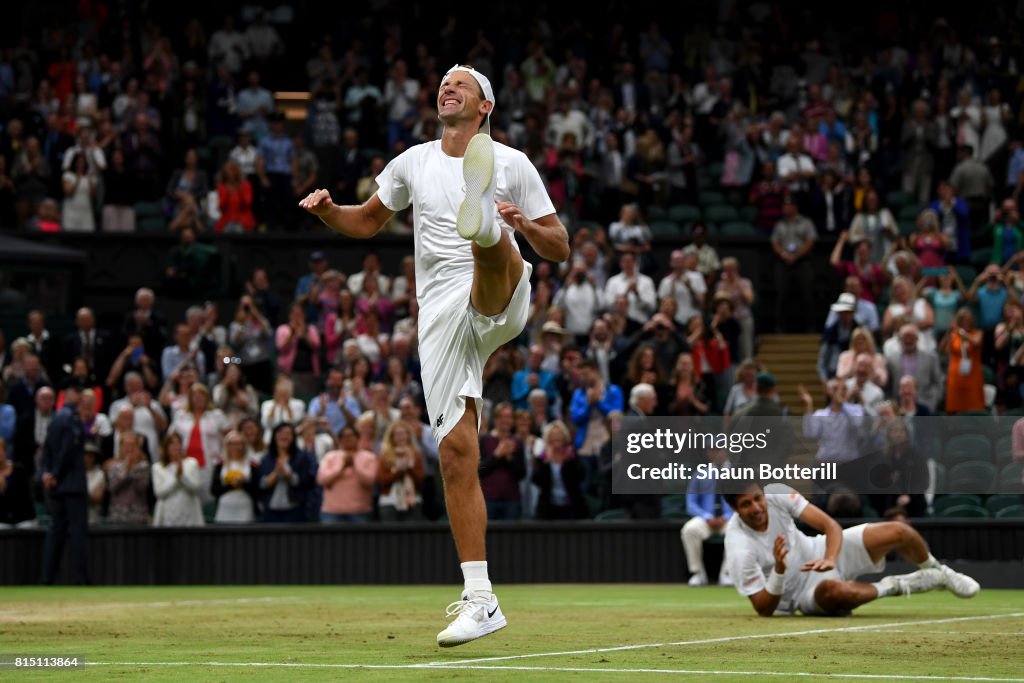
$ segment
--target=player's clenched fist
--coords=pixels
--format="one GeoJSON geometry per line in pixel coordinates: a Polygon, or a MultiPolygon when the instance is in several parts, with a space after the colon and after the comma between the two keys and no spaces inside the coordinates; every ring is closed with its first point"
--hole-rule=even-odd
{"type": "Polygon", "coordinates": [[[325,189],[319,189],[312,192],[299,202],[300,207],[315,215],[320,216],[326,215],[334,205],[329,192],[325,189]]]}

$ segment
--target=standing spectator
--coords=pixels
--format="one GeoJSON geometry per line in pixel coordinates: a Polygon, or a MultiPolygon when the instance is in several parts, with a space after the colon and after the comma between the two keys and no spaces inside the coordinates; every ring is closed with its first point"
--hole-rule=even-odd
{"type": "Polygon", "coordinates": [[[297,392],[300,397],[310,397],[315,394],[319,383],[320,371],[319,359],[321,342],[317,326],[306,323],[303,307],[297,303],[291,307],[288,323],[280,325],[276,331],[275,337],[276,341],[278,370],[290,376],[297,392]]]}
{"type": "Polygon", "coordinates": [[[96,232],[95,218],[96,208],[94,204],[96,197],[98,180],[96,174],[89,170],[86,158],[81,154],[77,154],[72,159],[70,169],[62,175],[64,195],[62,214],[62,226],[65,231],[74,232],[96,232]]]}
{"type": "Polygon", "coordinates": [[[945,272],[945,268],[947,253],[952,251],[948,237],[940,231],[938,214],[930,209],[925,209],[918,215],[916,229],[908,238],[908,246],[915,254],[920,262],[922,269],[922,274],[926,275],[928,283],[934,283],[936,275],[940,272],[945,272]]]}
{"type": "Polygon", "coordinates": [[[884,392],[878,384],[874,381],[875,365],[872,355],[863,352],[855,358],[854,374],[845,381],[846,391],[846,401],[861,405],[865,415],[877,416],[880,406],[885,400],[884,392]]]}
{"type": "Polygon", "coordinates": [[[607,416],[610,411],[624,411],[624,398],[621,388],[615,384],[605,382],[602,378],[597,363],[592,359],[588,358],[581,361],[578,366],[580,383],[572,394],[569,413],[576,430],[574,445],[576,452],[587,472],[587,481],[589,486],[597,471],[596,457],[601,447],[611,436],[607,429],[607,416]]]}
{"type": "Polygon", "coordinates": [[[513,435],[514,417],[514,407],[508,403],[500,403],[493,410],[493,429],[480,437],[480,448],[481,456],[479,469],[481,486],[486,503],[488,520],[518,521],[522,513],[519,481],[524,478],[526,471],[524,444],[513,435]]]}
{"type": "Polygon", "coordinates": [[[231,347],[237,349],[243,371],[258,392],[265,392],[271,390],[272,386],[273,367],[272,363],[273,333],[270,323],[255,304],[252,296],[245,294],[240,297],[234,320],[229,324],[228,337],[231,347]]]}
{"type": "Polygon", "coordinates": [[[545,428],[543,436],[543,450],[533,463],[532,482],[539,488],[536,517],[545,520],[568,520],[588,519],[590,515],[583,488],[586,475],[584,467],[575,456],[568,428],[561,420],[552,422],[545,428]]]}
{"type": "Polygon", "coordinates": [[[857,279],[862,297],[873,305],[882,298],[883,289],[887,283],[886,275],[877,261],[873,261],[871,257],[871,242],[867,239],[863,238],[858,241],[852,242],[851,247],[853,254],[852,260],[842,260],[842,251],[849,242],[850,235],[849,231],[842,230],[830,256],[830,264],[836,270],[837,274],[845,280],[852,277],[857,279]]]}
{"type": "Polygon", "coordinates": [[[337,434],[345,426],[353,425],[362,410],[358,402],[352,395],[350,387],[346,388],[344,384],[344,372],[339,368],[333,367],[328,370],[323,392],[310,400],[307,414],[313,416],[326,419],[330,428],[331,433],[337,434]]]}
{"type": "Polygon", "coordinates": [[[141,449],[138,435],[130,431],[122,435],[121,447],[119,456],[107,461],[105,466],[110,494],[107,520],[114,524],[150,525],[149,495],[150,479],[150,464],[141,449]]]}
{"type": "MultiPolygon", "coordinates": [[[[919,296],[918,289],[908,277],[898,276],[893,281],[891,286],[890,301],[883,315],[882,326],[883,337],[888,338],[894,334],[898,328],[896,321],[902,316],[907,316],[914,325],[923,333],[928,333],[920,338],[920,345],[927,350],[934,350],[934,337],[930,332],[934,322],[934,312],[927,300],[923,297],[919,296]]],[[[1001,315],[1001,309],[997,315],[1001,315]]]]}
{"type": "Polygon", "coordinates": [[[409,133],[415,118],[417,98],[420,91],[420,83],[416,80],[408,77],[408,68],[406,62],[402,59],[397,59],[391,67],[388,79],[385,84],[383,99],[383,103],[387,108],[387,147],[390,151],[395,148],[395,143],[400,140],[408,143],[410,137],[409,133]]]}
{"type": "Polygon", "coordinates": [[[135,179],[135,186],[139,200],[155,200],[160,194],[160,171],[163,161],[163,151],[157,133],[151,129],[150,120],[145,113],[140,112],[133,118],[133,127],[124,133],[121,146],[124,151],[126,166],[135,179]]]}
{"type": "Polygon", "coordinates": [[[703,379],[700,372],[696,370],[694,358],[692,354],[684,352],[679,355],[671,375],[670,384],[676,388],[671,401],[666,408],[667,415],[687,417],[705,415],[710,411],[710,401],[708,397],[708,388],[703,379]]]}
{"type": "Polygon", "coordinates": [[[62,557],[66,535],[71,537],[71,568],[76,584],[86,585],[90,583],[88,571],[88,500],[85,465],[83,454],[85,443],[81,419],[78,410],[80,392],[76,387],[66,391],[65,405],[51,421],[45,439],[40,469],[42,488],[46,492],[51,519],[46,538],[42,580],[45,585],[52,585],[55,581],[62,557]]]}
{"type": "Polygon", "coordinates": [[[854,315],[856,304],[854,296],[849,293],[843,293],[830,308],[830,315],[835,314],[836,318],[834,322],[827,323],[822,337],[817,364],[819,379],[823,382],[835,377],[838,367],[838,360],[841,354],[849,348],[856,325],[854,315]]]}
{"type": "Polygon", "coordinates": [[[246,453],[246,443],[243,436],[237,431],[232,431],[225,437],[224,444],[225,452],[223,462],[217,464],[213,471],[211,486],[212,495],[216,501],[216,508],[213,522],[218,523],[250,523],[256,520],[257,509],[259,472],[246,453]]]}
{"type": "Polygon", "coordinates": [[[212,34],[209,43],[209,58],[211,64],[220,64],[231,74],[238,74],[249,57],[248,44],[243,34],[237,30],[234,17],[231,13],[224,15],[223,26],[212,34]]]}
{"type": "MultiPolygon", "coordinates": [[[[145,287],[137,289],[134,298],[134,308],[124,314],[121,329],[122,338],[130,339],[133,334],[138,334],[142,338],[143,353],[155,358],[160,356],[166,344],[168,333],[166,316],[155,308],[156,298],[152,289],[145,287]]],[[[139,355],[129,359],[134,366],[139,361],[139,355]]]]}
{"type": "Polygon", "coordinates": [[[156,447],[161,443],[159,436],[168,428],[168,421],[165,412],[159,403],[145,387],[142,376],[134,372],[125,374],[124,385],[125,396],[111,403],[108,415],[112,418],[116,418],[124,408],[132,413],[132,430],[142,435],[152,455],[156,455],[156,447]]]}
{"type": "Polygon", "coordinates": [[[958,162],[951,173],[949,181],[958,196],[963,197],[968,206],[970,233],[972,237],[979,233],[987,221],[995,183],[989,168],[975,158],[973,146],[961,144],[958,148],[958,162]]]}
{"type": "MultiPolygon", "coordinates": [[[[123,351],[118,355],[107,376],[106,385],[112,396],[118,395],[118,384],[124,375],[131,373],[136,373],[140,375],[146,388],[156,392],[160,386],[160,369],[156,362],[148,354],[141,334],[136,332],[128,335],[128,343],[123,351]]],[[[162,339],[154,339],[154,345],[160,349],[162,339]]]]}
{"type": "Polygon", "coordinates": [[[421,490],[423,485],[425,472],[425,461],[422,453],[417,446],[412,433],[406,423],[400,420],[392,423],[384,435],[379,461],[377,481],[380,486],[380,494],[378,498],[378,507],[381,520],[386,522],[403,521],[418,521],[423,519],[421,490]]]}
{"type": "Polygon", "coordinates": [[[813,310],[813,272],[810,255],[818,235],[812,223],[799,213],[798,205],[791,199],[787,199],[783,205],[783,218],[775,227],[771,236],[772,247],[778,259],[775,263],[776,305],[776,324],[778,332],[787,331],[787,311],[791,312],[795,309],[802,312],[804,328],[811,328],[810,320],[806,316],[807,311],[813,310]],[[794,302],[800,302],[794,307],[794,302]]]}
{"type": "Polygon", "coordinates": [[[153,518],[153,527],[181,527],[204,526],[204,520],[199,491],[202,485],[200,468],[195,458],[185,455],[181,437],[175,433],[169,433],[161,444],[159,461],[152,468],[152,484],[154,493],[157,500],[153,518]]]}
{"type": "Polygon", "coordinates": [[[818,230],[827,234],[834,234],[842,230],[849,225],[852,219],[853,205],[852,192],[847,185],[842,176],[832,169],[827,167],[822,173],[818,183],[812,186],[810,204],[810,216],[818,230]]]}
{"type": "Polygon", "coordinates": [[[244,289],[252,298],[258,309],[267,320],[269,324],[277,324],[282,306],[282,299],[272,288],[266,268],[255,268],[249,281],[245,283],[244,289]]]}
{"type": "Polygon", "coordinates": [[[760,369],[756,359],[748,358],[740,363],[736,369],[735,376],[736,381],[729,391],[723,409],[723,428],[727,426],[729,417],[744,406],[754,401],[757,397],[756,388],[756,376],[760,369]]]}
{"type": "MultiPolygon", "coordinates": [[[[30,481],[37,482],[40,473],[46,435],[50,424],[55,416],[55,394],[51,387],[42,387],[35,393],[33,409],[18,417],[13,440],[7,442],[13,449],[9,454],[14,461],[22,465],[30,481]]],[[[15,412],[12,407],[4,405],[3,396],[6,390],[0,382],[0,415],[7,408],[11,408],[10,412],[15,412]]],[[[0,423],[4,422],[4,418],[0,417],[0,423]]]]}
{"type": "Polygon", "coordinates": [[[224,373],[222,379],[212,390],[213,405],[223,413],[230,424],[237,425],[245,417],[258,415],[259,407],[258,397],[252,385],[248,383],[241,368],[241,360],[236,357],[223,357],[224,373]]]}
{"type": "Polygon", "coordinates": [[[339,448],[326,454],[317,472],[316,480],[323,488],[323,500],[320,516],[321,523],[369,522],[373,511],[373,492],[378,473],[378,464],[375,452],[359,448],[359,438],[354,426],[347,425],[338,432],[339,448]]]}
{"type": "Polygon", "coordinates": [[[28,473],[21,463],[14,461],[8,457],[8,441],[0,437],[0,529],[21,528],[34,527],[36,515],[32,497],[30,479],[28,473]]]}
{"type": "Polygon", "coordinates": [[[985,410],[984,383],[981,346],[983,331],[975,327],[975,318],[970,309],[965,307],[957,312],[950,334],[944,338],[940,351],[949,355],[947,374],[945,412],[950,415],[968,411],[981,411],[985,410]]]}
{"type": "Polygon", "coordinates": [[[259,471],[263,522],[281,522],[290,523],[306,521],[307,499],[317,480],[317,464],[314,455],[298,449],[295,428],[291,423],[279,423],[274,428],[268,443],[268,449],[261,461],[259,471]]]}
{"type": "Polygon", "coordinates": [[[809,210],[809,204],[811,183],[816,180],[817,172],[812,158],[803,149],[802,135],[790,134],[786,141],[786,152],[778,158],[777,169],[779,179],[785,183],[789,193],[789,198],[796,202],[802,213],[809,210]]]}
{"type": "Polygon", "coordinates": [[[901,396],[904,378],[911,378],[914,382],[918,402],[927,407],[930,412],[935,410],[943,388],[942,384],[944,380],[939,364],[938,356],[933,352],[919,349],[918,341],[919,333],[917,327],[911,324],[904,324],[898,332],[900,344],[897,350],[885,356],[888,371],[889,387],[889,396],[901,396]]]}
{"type": "Polygon", "coordinates": [[[566,318],[566,330],[575,337],[577,346],[585,346],[585,340],[595,319],[604,306],[603,294],[597,287],[593,276],[588,272],[584,263],[580,260],[574,260],[564,284],[554,296],[553,305],[565,310],[566,318]]]}
{"type": "Polygon", "coordinates": [[[96,526],[101,522],[104,503],[107,493],[107,485],[106,474],[98,462],[100,449],[94,443],[89,442],[84,449],[84,458],[86,474],[88,503],[88,526],[96,526]]]}
{"type": "Polygon", "coordinates": [[[1010,291],[1006,284],[1004,275],[997,264],[989,264],[977,277],[966,294],[966,300],[972,304],[976,304],[978,312],[977,326],[985,333],[991,335],[998,323],[1002,320],[1004,306],[1010,295],[1010,291]]]}
{"type": "Polygon", "coordinates": [[[936,212],[939,217],[941,233],[948,239],[949,249],[958,263],[965,263],[969,261],[971,253],[969,208],[967,202],[961,197],[957,196],[954,185],[947,180],[940,180],[938,185],[937,198],[929,204],[929,208],[936,212]]]}
{"type": "Polygon", "coordinates": [[[23,225],[37,212],[49,193],[51,167],[42,151],[39,139],[34,136],[30,136],[21,150],[15,155],[11,165],[11,176],[15,185],[18,225],[23,225]]]}
{"type": "Polygon", "coordinates": [[[691,231],[693,242],[683,248],[684,254],[697,254],[697,269],[709,284],[721,268],[721,262],[715,249],[706,242],[707,226],[702,222],[697,222],[692,226],[691,231]]]}
{"type": "Polygon", "coordinates": [[[938,131],[935,121],[929,118],[930,114],[927,102],[919,98],[911,106],[912,117],[904,121],[901,134],[901,143],[903,154],[902,189],[912,195],[921,204],[927,203],[931,194],[934,163],[933,150],[937,143],[938,131]]]}
{"type": "Polygon", "coordinates": [[[722,276],[716,284],[714,300],[726,297],[732,306],[732,317],[738,324],[740,329],[739,340],[739,345],[736,356],[738,360],[743,360],[753,357],[755,352],[755,323],[751,307],[754,303],[755,295],[752,284],[749,278],[741,276],[739,269],[739,261],[734,257],[727,257],[722,260],[722,276]]]}
{"type": "Polygon", "coordinates": [[[784,199],[789,195],[789,187],[776,176],[776,167],[774,159],[768,158],[762,162],[761,179],[752,185],[748,198],[748,203],[756,208],[754,223],[757,228],[768,234],[782,217],[782,207],[784,199]]]}
{"type": "Polygon", "coordinates": [[[671,270],[659,283],[657,293],[659,300],[667,296],[672,296],[676,303],[676,310],[674,321],[681,326],[686,325],[691,318],[699,314],[703,309],[707,286],[703,277],[696,269],[696,256],[685,254],[680,248],[672,252],[670,256],[670,264],[671,270]]]}
{"type": "Polygon", "coordinates": [[[613,301],[620,296],[625,296],[628,302],[628,319],[641,326],[648,321],[657,308],[657,296],[655,284],[651,278],[637,269],[637,256],[631,252],[623,252],[619,258],[621,272],[608,279],[604,293],[606,301],[613,301]]]}
{"type": "Polygon", "coordinates": [[[241,121],[241,132],[248,133],[258,144],[268,134],[268,119],[274,110],[274,101],[271,92],[262,86],[259,71],[251,70],[247,78],[248,87],[238,92],[236,100],[236,112],[241,121]]]}
{"type": "MultiPolygon", "coordinates": [[[[712,476],[695,477],[686,492],[686,511],[691,517],[679,531],[688,567],[691,574],[688,584],[692,586],[701,586],[709,584],[704,559],[704,542],[714,535],[721,535],[725,533],[727,523],[733,515],[733,511],[718,491],[717,478],[712,476]]],[[[708,466],[713,471],[718,471],[729,466],[725,449],[715,448],[708,451],[708,466]]],[[[724,553],[717,583],[724,586],[733,585],[728,573],[724,553]]]]}
{"type": "Polygon", "coordinates": [[[163,377],[169,377],[179,371],[183,367],[187,365],[195,366],[200,372],[204,372],[207,366],[205,355],[198,344],[192,345],[192,333],[187,323],[179,323],[175,329],[175,344],[165,348],[161,355],[161,369],[163,377]]]}
{"type": "Polygon", "coordinates": [[[213,466],[221,461],[223,452],[223,437],[231,429],[231,425],[223,413],[218,409],[214,408],[209,390],[203,383],[195,382],[190,386],[184,407],[174,415],[169,431],[177,433],[185,447],[185,454],[196,460],[201,472],[203,485],[201,491],[204,502],[208,500],[213,466]]]}
{"type": "Polygon", "coordinates": [[[253,208],[254,199],[252,186],[249,180],[242,175],[240,166],[233,160],[229,159],[225,164],[222,170],[220,181],[217,185],[218,207],[220,216],[215,225],[215,232],[222,233],[252,232],[256,224],[253,208]]]}
{"type": "Polygon", "coordinates": [[[254,194],[254,203],[256,199],[257,185],[258,180],[257,169],[257,163],[259,152],[253,141],[253,135],[247,131],[243,130],[238,133],[236,146],[231,149],[228,155],[228,160],[237,163],[242,176],[249,181],[253,188],[254,194]]]}
{"type": "Polygon", "coordinates": [[[557,393],[555,382],[555,374],[543,368],[544,348],[539,344],[533,344],[529,350],[526,366],[513,374],[511,391],[513,406],[518,409],[526,408],[528,396],[533,389],[540,389],[544,391],[552,402],[556,399],[557,393]]]}
{"type": "Polygon", "coordinates": [[[258,146],[257,173],[266,202],[265,213],[260,217],[271,229],[282,230],[293,229],[297,221],[293,190],[293,182],[297,175],[297,160],[292,141],[284,132],[284,114],[276,113],[270,117],[270,133],[260,140],[258,146]]]}
{"type": "Polygon", "coordinates": [[[1016,200],[1012,198],[1003,199],[1001,208],[997,213],[994,221],[986,230],[992,233],[992,250],[991,263],[1001,266],[1012,266],[1011,259],[1024,249],[1024,225],[1021,221],[1016,200]]]}
{"type": "Polygon", "coordinates": [[[934,287],[927,287],[924,291],[925,296],[934,311],[934,324],[932,328],[933,335],[936,341],[940,340],[947,334],[956,312],[965,301],[965,289],[954,266],[947,266],[947,271],[943,274],[938,276],[938,285],[934,287]]]}
{"type": "Polygon", "coordinates": [[[870,262],[879,264],[890,249],[893,243],[899,236],[899,229],[892,214],[888,209],[881,206],[878,190],[871,189],[865,195],[863,205],[854,217],[849,228],[849,239],[855,243],[866,240],[870,243],[870,262]]]}
{"type": "MultiPolygon", "coordinates": [[[[38,356],[26,350],[22,363],[22,375],[10,383],[6,399],[18,418],[32,410],[35,402],[35,394],[43,387],[48,387],[52,384],[46,377],[38,356]]],[[[13,420],[13,417],[7,417],[4,421],[13,420]]]]}
{"type": "Polygon", "coordinates": [[[857,327],[853,332],[850,338],[849,348],[840,354],[837,363],[835,377],[841,380],[846,380],[854,375],[856,360],[861,354],[869,355],[873,360],[873,372],[871,380],[881,387],[886,387],[890,378],[885,357],[880,353],[876,349],[873,337],[869,330],[864,327],[857,327]]]}

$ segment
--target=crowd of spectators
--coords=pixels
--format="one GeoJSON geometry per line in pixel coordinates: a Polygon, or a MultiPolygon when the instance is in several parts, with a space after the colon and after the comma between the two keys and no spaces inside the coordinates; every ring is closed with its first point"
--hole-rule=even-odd
{"type": "MultiPolygon", "coordinates": [[[[454,17],[423,43],[398,16],[360,25],[382,35],[378,45],[351,31],[314,41],[291,40],[297,17],[291,5],[248,5],[215,27],[202,21],[117,23],[103,2],[79,3],[81,31],[51,28],[4,51],[0,67],[0,220],[3,227],[48,232],[174,229],[182,239],[167,267],[168,294],[195,298],[183,320],[165,320],[152,290],[140,289],[120,329],[98,330],[92,310],[81,309],[68,339],[50,339],[42,312],[29,314],[30,334],[0,347],[13,425],[0,432],[10,456],[33,477],[48,419],[66,386],[86,388],[78,408],[90,435],[95,514],[111,520],[161,523],[438,518],[443,509],[436,449],[425,416],[416,347],[415,271],[410,257],[389,274],[369,252],[359,272],[341,272],[318,251],[296,283],[271,283],[265,269],[252,272],[227,326],[203,296],[208,234],[295,229],[314,224],[295,204],[311,187],[328,187],[339,204],[365,200],[385,163],[408,146],[440,136],[433,94],[448,63],[472,63],[496,84],[494,138],[524,151],[540,170],[571,238],[572,256],[562,264],[538,263],[528,327],[486,363],[480,474],[491,519],[578,518],[617,506],[645,515],[643,502],[614,498],[609,489],[610,435],[622,415],[729,415],[762,401],[777,403],[777,387],[758,384],[756,307],[773,308],[776,331],[822,331],[812,316],[815,266],[831,264],[837,297],[827,316],[812,398],[856,402],[867,413],[921,411],[955,413],[1020,409],[1024,335],[1020,267],[1024,230],[1017,207],[1024,185],[1020,17],[1002,6],[971,32],[941,17],[912,22],[887,9],[868,16],[847,36],[813,9],[785,15],[777,5],[740,2],[683,29],[655,17],[639,26],[604,26],[599,41],[579,19],[520,18],[517,42],[456,26],[454,17]],[[767,302],[717,240],[732,230],[761,243],[774,268],[774,302],[767,302]],[[302,126],[284,118],[269,86],[311,93],[302,126]],[[680,247],[660,255],[653,245],[666,233],[680,247]],[[305,66],[305,79],[282,67],[297,62],[305,66]],[[814,246],[820,240],[834,245],[829,258],[814,246]]],[[[386,229],[409,232],[411,216],[402,214],[386,229]]]]}

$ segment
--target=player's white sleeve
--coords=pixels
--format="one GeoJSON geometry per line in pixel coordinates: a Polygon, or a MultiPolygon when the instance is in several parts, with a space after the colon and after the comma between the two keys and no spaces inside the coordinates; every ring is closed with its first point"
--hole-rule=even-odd
{"type": "Polygon", "coordinates": [[[732,547],[735,544],[727,544],[726,551],[729,572],[737,590],[742,596],[750,596],[759,592],[764,588],[766,583],[764,574],[753,553],[732,547]]]}
{"type": "Polygon", "coordinates": [[[533,220],[556,213],[555,208],[550,198],[546,187],[537,169],[525,154],[518,152],[512,156],[513,161],[512,165],[514,181],[509,189],[514,202],[528,219],[533,220]]]}
{"type": "Polygon", "coordinates": [[[800,493],[788,486],[781,484],[771,484],[764,488],[765,496],[771,496],[774,501],[781,503],[790,516],[797,520],[810,502],[800,493]]]}
{"type": "Polygon", "coordinates": [[[383,171],[375,179],[378,186],[377,195],[386,208],[394,212],[401,211],[408,207],[411,201],[411,191],[408,180],[408,168],[411,155],[405,152],[390,161],[383,171]]]}

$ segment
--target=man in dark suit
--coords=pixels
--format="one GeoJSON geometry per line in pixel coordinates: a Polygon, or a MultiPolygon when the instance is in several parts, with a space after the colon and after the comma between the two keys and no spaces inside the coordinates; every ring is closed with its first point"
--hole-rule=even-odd
{"type": "MultiPolygon", "coordinates": [[[[155,300],[155,295],[152,289],[143,287],[138,289],[135,295],[135,308],[125,313],[121,330],[122,337],[125,341],[133,334],[138,334],[142,336],[145,353],[151,358],[158,358],[167,343],[168,337],[168,324],[166,318],[154,308],[155,300]]],[[[97,377],[106,378],[98,373],[97,377]]]]}
{"type": "Polygon", "coordinates": [[[32,348],[33,352],[39,357],[42,365],[51,381],[56,381],[60,376],[59,350],[56,341],[52,339],[50,334],[46,327],[46,321],[43,312],[38,310],[33,310],[28,313],[27,320],[29,332],[25,338],[32,348]]]}
{"type": "Polygon", "coordinates": [[[853,217],[853,197],[852,192],[837,176],[835,171],[831,169],[825,169],[822,173],[818,183],[812,184],[810,192],[809,205],[809,215],[819,233],[837,235],[848,228],[853,217]]]}
{"type": "Polygon", "coordinates": [[[41,462],[43,444],[50,424],[54,418],[55,392],[51,387],[41,387],[35,394],[35,408],[20,416],[17,423],[14,441],[14,460],[21,463],[33,484],[34,495],[40,493],[36,488],[37,472],[41,462]]]}
{"type": "Polygon", "coordinates": [[[116,354],[109,332],[105,330],[97,329],[93,312],[88,306],[79,309],[76,315],[76,330],[67,335],[61,360],[64,365],[71,366],[77,357],[84,357],[89,363],[91,369],[96,377],[104,379],[109,375],[111,364],[111,353],[116,354]]]}
{"type": "Polygon", "coordinates": [[[27,352],[23,358],[23,376],[12,382],[9,388],[7,402],[15,408],[16,413],[19,418],[32,410],[34,405],[35,395],[40,388],[52,385],[45,377],[40,358],[31,352],[27,352]]]}
{"type": "Polygon", "coordinates": [[[43,583],[49,586],[55,582],[66,538],[70,536],[72,573],[76,584],[89,585],[87,556],[88,550],[88,507],[89,503],[84,456],[85,439],[83,425],[79,410],[81,386],[72,385],[65,389],[64,406],[53,419],[48,430],[42,458],[42,486],[48,497],[51,519],[45,543],[43,583]]]}

